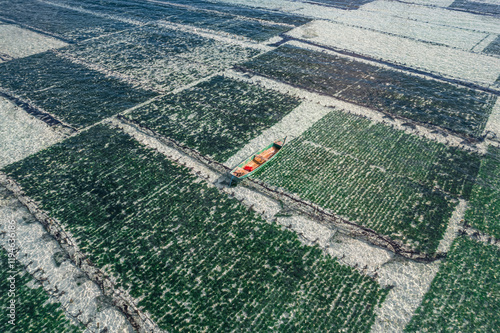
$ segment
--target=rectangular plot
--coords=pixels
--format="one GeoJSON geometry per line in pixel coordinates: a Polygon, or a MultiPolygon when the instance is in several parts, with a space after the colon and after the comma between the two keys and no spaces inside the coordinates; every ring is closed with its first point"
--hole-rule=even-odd
{"type": "Polygon", "coordinates": [[[275,224],[268,223],[233,199],[189,173],[188,169],[175,164],[158,153],[145,148],[123,133],[102,125],[97,126],[5,169],[42,208],[61,221],[77,240],[79,246],[96,265],[110,274],[134,297],[142,299],[138,305],[150,314],[162,330],[232,331],[244,328],[257,332],[266,331],[271,327],[285,331],[298,327],[310,327],[319,332],[321,327],[368,332],[374,320],[373,310],[388,293],[372,280],[322,254],[318,248],[301,245],[294,233],[282,230],[275,224]]]}
{"type": "Polygon", "coordinates": [[[420,251],[431,253],[435,251],[443,235],[456,202],[450,195],[467,195],[470,191],[478,164],[478,157],[474,155],[395,130],[385,125],[372,123],[368,120],[356,116],[332,112],[314,125],[300,137],[292,141],[284,147],[279,157],[260,168],[256,173],[256,177],[273,185],[278,186],[331,210],[335,213],[361,225],[371,228],[378,232],[400,240],[420,251]]]}
{"type": "Polygon", "coordinates": [[[483,51],[485,53],[497,55],[500,55],[500,36],[498,36],[495,40],[488,45],[483,51]]]}
{"type": "Polygon", "coordinates": [[[133,87],[129,84],[105,76],[105,75],[57,56],[50,51],[25,58],[13,60],[0,65],[0,87],[9,91],[19,97],[30,100],[34,104],[49,113],[77,128],[82,128],[127,109],[156,96],[156,93],[133,87]]]}
{"type": "Polygon", "coordinates": [[[209,81],[200,83],[194,87],[173,95],[168,95],[134,111],[125,116],[167,137],[173,138],[183,144],[196,149],[203,154],[222,162],[232,155],[246,143],[280,120],[299,104],[299,99],[253,85],[225,78],[221,76],[216,76],[209,81]]]}
{"type": "Polygon", "coordinates": [[[81,58],[90,63],[97,64],[111,71],[124,74],[139,81],[147,86],[162,90],[172,90],[202,78],[229,67],[238,62],[243,61],[258,54],[257,50],[210,39],[193,34],[174,30],[154,25],[149,25],[108,36],[89,42],[79,44],[60,50],[62,54],[81,58]]]}
{"type": "Polygon", "coordinates": [[[14,1],[4,0],[0,2],[0,18],[11,20],[19,24],[39,30],[55,36],[65,40],[78,41],[134,27],[130,24],[92,15],[87,13],[49,4],[41,1],[19,0],[14,1]]]}
{"type": "MultiPolygon", "coordinates": [[[[101,13],[107,13],[145,22],[162,19],[171,22],[196,26],[202,28],[223,31],[261,41],[266,40],[280,33],[288,31],[293,27],[278,23],[297,25],[308,23],[310,19],[288,14],[256,9],[248,7],[225,4],[218,4],[202,1],[183,1],[177,4],[153,2],[134,2],[117,0],[109,1],[93,1],[83,4],[84,8],[101,13]]],[[[67,0],[66,2],[73,6],[83,6],[79,1],[67,0]]]]}
{"type": "Polygon", "coordinates": [[[17,260],[13,260],[9,256],[7,251],[0,247],[0,304],[2,304],[3,314],[0,318],[0,332],[53,332],[57,331],[72,332],[84,332],[84,326],[74,326],[66,316],[60,304],[53,302],[40,284],[27,273],[17,260]],[[11,312],[9,308],[13,300],[14,311],[11,312]],[[9,313],[13,313],[14,317],[9,317],[9,313]]]}
{"type": "Polygon", "coordinates": [[[500,15],[500,5],[496,2],[488,3],[484,1],[462,0],[455,0],[450,7],[475,13],[492,15],[497,16],[495,15],[500,15]]]}
{"type": "Polygon", "coordinates": [[[500,152],[500,148],[490,146],[486,155],[483,157],[477,180],[473,188],[471,198],[465,216],[465,220],[475,228],[500,240],[500,152]]]}
{"type": "Polygon", "coordinates": [[[447,257],[433,281],[422,303],[405,329],[405,332],[440,332],[444,331],[455,332],[495,332],[500,326],[500,321],[498,316],[494,314],[500,303],[500,289],[498,283],[498,273],[500,269],[500,250],[495,246],[482,244],[465,237],[458,237],[454,242],[451,249],[448,253],[447,257]]]}
{"type": "Polygon", "coordinates": [[[342,57],[301,49],[297,47],[285,45],[275,50],[260,56],[240,66],[242,68],[320,93],[333,96],[384,112],[405,117],[420,122],[443,127],[464,135],[476,137],[480,137],[496,99],[494,95],[456,86],[451,84],[426,79],[393,70],[385,69],[356,61],[349,61],[342,57]]]}

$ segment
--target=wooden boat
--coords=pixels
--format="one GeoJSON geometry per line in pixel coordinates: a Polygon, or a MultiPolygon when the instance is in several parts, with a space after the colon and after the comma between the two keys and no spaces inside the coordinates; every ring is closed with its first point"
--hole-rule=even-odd
{"type": "Polygon", "coordinates": [[[230,187],[233,181],[239,181],[250,176],[252,174],[260,167],[275,157],[279,152],[284,145],[286,140],[286,137],[282,139],[274,142],[259,151],[248,158],[242,162],[237,166],[230,172],[231,178],[230,187]]]}

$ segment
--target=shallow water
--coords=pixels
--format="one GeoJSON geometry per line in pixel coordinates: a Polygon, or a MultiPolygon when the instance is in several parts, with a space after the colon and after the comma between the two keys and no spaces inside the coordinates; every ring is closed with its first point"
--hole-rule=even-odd
{"type": "MultiPolygon", "coordinates": [[[[251,192],[243,185],[238,202],[211,185],[218,172],[207,182],[196,163],[186,168],[152,150],[147,140],[140,144],[119,129],[101,125],[119,114],[162,136],[217,162],[236,161],[256,147],[288,133],[296,133],[282,153],[256,177],[343,217],[427,254],[449,248],[459,226],[487,234],[476,239],[499,238],[500,202],[499,150],[500,142],[500,6],[495,0],[438,0],[434,1],[340,0],[87,0],[0,0],[0,42],[0,142],[3,171],[20,182],[28,195],[70,230],[83,251],[101,268],[119,280],[122,288],[137,300],[162,328],[194,330],[250,327],[258,330],[305,329],[326,331],[330,329],[374,330],[402,331],[407,324],[409,332],[438,325],[479,331],[496,325],[488,320],[490,305],[499,303],[489,278],[497,273],[495,245],[457,240],[433,283],[439,264],[415,263],[374,250],[370,277],[360,268],[354,241],[330,229],[303,226],[308,221],[276,199],[273,210],[245,198],[251,192]],[[461,295],[469,295],[478,318],[442,317],[452,309],[461,309],[461,295]],[[457,270],[470,280],[486,271],[484,286],[454,283],[457,270]],[[443,303],[442,314],[434,315],[428,304],[439,304],[440,290],[460,296],[443,303]],[[481,268],[460,271],[460,264],[472,262],[467,247],[480,257],[481,268]],[[291,232],[281,230],[275,218],[290,221],[291,232]],[[263,216],[246,212],[249,207],[263,209],[263,216]],[[316,232],[321,249],[310,247],[316,232]],[[340,290],[320,291],[334,285],[343,286],[340,290]],[[388,293],[379,312],[374,310],[388,293]],[[421,320],[411,319],[416,310],[421,320]]],[[[142,128],[127,129],[136,139],[142,128]]]]}

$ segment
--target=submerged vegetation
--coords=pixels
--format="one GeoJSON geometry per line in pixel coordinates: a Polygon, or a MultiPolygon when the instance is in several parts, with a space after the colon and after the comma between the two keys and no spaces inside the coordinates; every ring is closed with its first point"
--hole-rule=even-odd
{"type": "Polygon", "coordinates": [[[459,195],[468,197],[479,165],[479,156],[421,138],[357,116],[334,111],[327,115],[299,137],[283,148],[279,159],[267,163],[255,173],[256,177],[273,185],[284,188],[351,220],[395,239],[399,239],[418,250],[433,254],[444,232],[459,195]]]}
{"type": "Polygon", "coordinates": [[[0,64],[0,88],[6,89],[18,97],[29,100],[33,104],[63,121],[77,128],[86,127],[156,96],[153,92],[134,87],[117,79],[110,78],[103,74],[55,55],[50,51],[28,57],[14,60],[0,64]]]}
{"type": "Polygon", "coordinates": [[[276,49],[253,59],[239,66],[240,69],[253,72],[316,92],[332,96],[390,114],[441,127],[467,136],[480,137],[496,99],[494,95],[454,85],[372,65],[344,57],[304,49],[288,45],[284,45],[276,49]]]}
{"type": "Polygon", "coordinates": [[[497,246],[487,245],[477,242],[466,237],[458,237],[454,242],[446,259],[432,283],[429,291],[425,296],[423,301],[405,330],[407,332],[495,332],[500,326],[500,317],[496,315],[500,309],[500,291],[498,277],[500,270],[500,250],[497,246]]]}
{"type": "Polygon", "coordinates": [[[206,184],[183,167],[144,147],[123,133],[103,125],[98,125],[93,128],[4,169],[8,174],[19,182],[28,195],[36,200],[42,208],[61,221],[77,240],[79,246],[96,265],[115,277],[119,285],[141,300],[139,305],[149,312],[162,329],[181,331],[228,331],[245,329],[249,331],[294,331],[306,327],[312,331],[343,330],[368,332],[374,320],[374,311],[388,292],[371,279],[323,254],[319,248],[306,246],[299,241],[296,234],[264,220],[234,199],[206,184]]]}
{"type": "Polygon", "coordinates": [[[164,96],[126,115],[127,118],[138,122],[142,125],[192,148],[219,161],[223,162],[244,146],[248,141],[257,136],[264,130],[272,126],[299,105],[300,101],[296,98],[254,85],[219,76],[217,76],[208,81],[200,83],[193,87],[176,94],[164,96]]]}
{"type": "Polygon", "coordinates": [[[482,159],[480,168],[477,180],[472,191],[471,199],[468,205],[468,209],[465,215],[465,220],[475,228],[500,240],[500,147],[489,146],[487,153],[482,159]]]}

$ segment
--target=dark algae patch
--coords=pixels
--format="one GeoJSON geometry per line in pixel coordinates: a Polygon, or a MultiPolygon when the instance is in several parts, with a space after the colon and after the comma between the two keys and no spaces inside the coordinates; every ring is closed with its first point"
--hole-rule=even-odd
{"type": "Polygon", "coordinates": [[[50,4],[44,1],[30,0],[0,0],[0,18],[10,20],[27,28],[32,28],[69,41],[79,41],[90,38],[96,37],[130,28],[131,24],[113,20],[74,10],[50,4]]]}
{"type": "Polygon", "coordinates": [[[10,261],[7,252],[0,247],[0,298],[2,313],[0,317],[0,331],[5,333],[12,332],[69,332],[74,333],[83,331],[83,327],[72,325],[66,316],[59,303],[49,303],[49,298],[46,292],[39,283],[32,278],[16,260],[10,261]],[[15,317],[14,321],[8,316],[11,312],[9,306],[14,299],[15,311],[15,317]]]}
{"type": "Polygon", "coordinates": [[[253,72],[282,81],[286,83],[319,93],[332,96],[383,112],[448,129],[466,136],[480,137],[496,99],[494,95],[451,84],[423,78],[398,71],[375,66],[338,56],[303,49],[293,46],[285,45],[238,66],[242,70],[253,72]]]}
{"type": "Polygon", "coordinates": [[[219,331],[298,331],[304,329],[315,332],[344,330],[367,333],[374,321],[374,310],[383,300],[388,292],[371,279],[323,254],[319,248],[302,245],[295,234],[265,221],[234,199],[208,185],[184,168],[168,160],[163,156],[144,147],[123,133],[102,125],[98,125],[4,169],[12,177],[18,181],[26,192],[54,217],[59,219],[77,240],[79,246],[95,264],[114,276],[119,284],[134,297],[141,298],[139,306],[149,313],[162,329],[170,331],[212,332],[219,331]]]}
{"type": "Polygon", "coordinates": [[[279,121],[292,110],[299,105],[300,101],[296,98],[250,84],[230,79],[220,76],[216,76],[210,80],[199,84],[174,95],[166,95],[126,115],[130,119],[138,122],[142,125],[192,148],[219,161],[223,162],[240,149],[250,140],[279,121]]]}
{"type": "Polygon", "coordinates": [[[14,60],[0,64],[0,87],[7,90],[16,96],[30,101],[31,103],[61,120],[77,128],[83,128],[132,107],[153,97],[157,94],[155,93],[132,87],[131,85],[109,77],[80,65],[59,57],[50,51],[28,57],[14,60]]]}
{"type": "Polygon", "coordinates": [[[487,153],[482,159],[481,165],[477,179],[472,191],[471,199],[468,205],[468,209],[465,215],[465,221],[481,231],[500,240],[500,148],[489,145],[487,153]]]}
{"type": "Polygon", "coordinates": [[[255,177],[271,184],[285,189],[351,220],[394,239],[398,239],[420,251],[434,253],[443,235],[452,212],[457,204],[457,196],[468,197],[479,165],[479,156],[408,134],[379,123],[375,123],[360,117],[339,112],[331,112],[299,137],[283,148],[279,158],[267,163],[255,173],[255,177]]]}
{"type": "Polygon", "coordinates": [[[185,24],[211,30],[222,31],[240,36],[244,36],[257,41],[264,41],[272,37],[290,30],[294,27],[312,21],[310,19],[295,15],[242,6],[204,1],[180,1],[158,2],[114,0],[108,1],[86,1],[82,5],[81,1],[68,0],[64,2],[76,7],[82,6],[87,9],[100,13],[105,13],[149,23],[153,20],[163,20],[178,24],[185,24]]]}
{"type": "Polygon", "coordinates": [[[477,242],[466,237],[458,237],[454,242],[446,259],[433,281],[422,303],[415,313],[404,332],[496,332],[500,326],[500,317],[496,315],[500,309],[500,287],[498,277],[500,270],[500,251],[498,247],[477,242]]]}
{"type": "Polygon", "coordinates": [[[498,36],[495,40],[490,43],[483,51],[485,53],[496,55],[500,56],[500,36],[498,36]]]}

